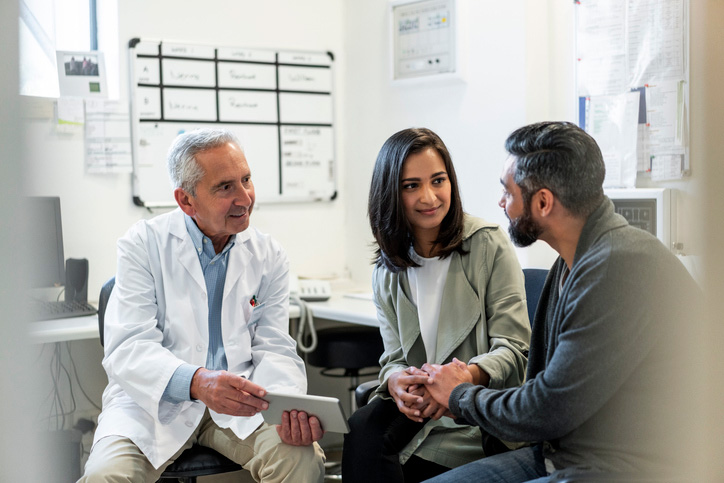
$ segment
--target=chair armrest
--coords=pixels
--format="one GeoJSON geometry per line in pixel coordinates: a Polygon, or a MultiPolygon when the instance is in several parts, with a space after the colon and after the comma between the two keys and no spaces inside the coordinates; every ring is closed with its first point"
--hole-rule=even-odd
{"type": "Polygon", "coordinates": [[[373,380],[367,381],[358,385],[355,390],[355,400],[358,408],[366,405],[372,395],[380,384],[380,380],[377,379],[373,380]]]}

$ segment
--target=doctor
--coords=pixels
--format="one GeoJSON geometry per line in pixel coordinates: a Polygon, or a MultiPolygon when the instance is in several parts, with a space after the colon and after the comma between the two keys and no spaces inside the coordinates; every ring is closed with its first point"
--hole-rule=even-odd
{"type": "Polygon", "coordinates": [[[103,395],[103,407],[82,481],[156,481],[165,468],[195,442],[213,448],[249,470],[257,482],[323,481],[324,453],[316,442],[324,435],[319,421],[303,412],[285,413],[282,426],[267,426],[260,413],[269,406],[263,399],[267,391],[306,393],[305,368],[288,333],[288,259],[278,242],[248,225],[255,198],[250,169],[236,137],[228,131],[203,129],[179,135],[169,150],[168,167],[179,209],[135,224],[119,242],[116,283],[106,311],[104,367],[110,381],[103,395]]]}

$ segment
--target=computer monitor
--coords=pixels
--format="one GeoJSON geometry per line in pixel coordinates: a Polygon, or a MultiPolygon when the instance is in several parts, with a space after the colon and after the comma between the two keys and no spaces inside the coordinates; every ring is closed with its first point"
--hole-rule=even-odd
{"type": "Polygon", "coordinates": [[[675,190],[664,188],[638,188],[636,189],[606,189],[605,193],[613,202],[615,211],[623,216],[631,225],[649,232],[661,240],[664,245],[671,249],[674,241],[675,213],[675,190]]]}
{"type": "Polygon", "coordinates": [[[27,227],[31,248],[29,252],[30,258],[30,288],[62,287],[65,282],[65,265],[60,204],[60,197],[29,197],[27,227]]]}

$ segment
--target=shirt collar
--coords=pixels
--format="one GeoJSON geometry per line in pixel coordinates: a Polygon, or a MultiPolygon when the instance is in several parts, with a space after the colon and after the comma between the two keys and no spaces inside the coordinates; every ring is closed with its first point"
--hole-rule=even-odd
{"type": "MultiPolygon", "coordinates": [[[[193,219],[184,213],[184,218],[187,230],[198,255],[205,251],[212,260],[216,255],[212,242],[198,227],[193,219]]],[[[227,243],[220,254],[220,256],[224,254],[235,245],[236,235],[231,235],[227,243]]]]}

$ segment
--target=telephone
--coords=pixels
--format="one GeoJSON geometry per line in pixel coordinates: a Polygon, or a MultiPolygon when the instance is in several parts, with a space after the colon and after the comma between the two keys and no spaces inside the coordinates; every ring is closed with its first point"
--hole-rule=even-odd
{"type": "Polygon", "coordinates": [[[304,301],[325,301],[329,299],[331,295],[331,286],[329,282],[325,280],[304,279],[300,279],[293,275],[290,278],[290,297],[297,297],[304,301]]]}

